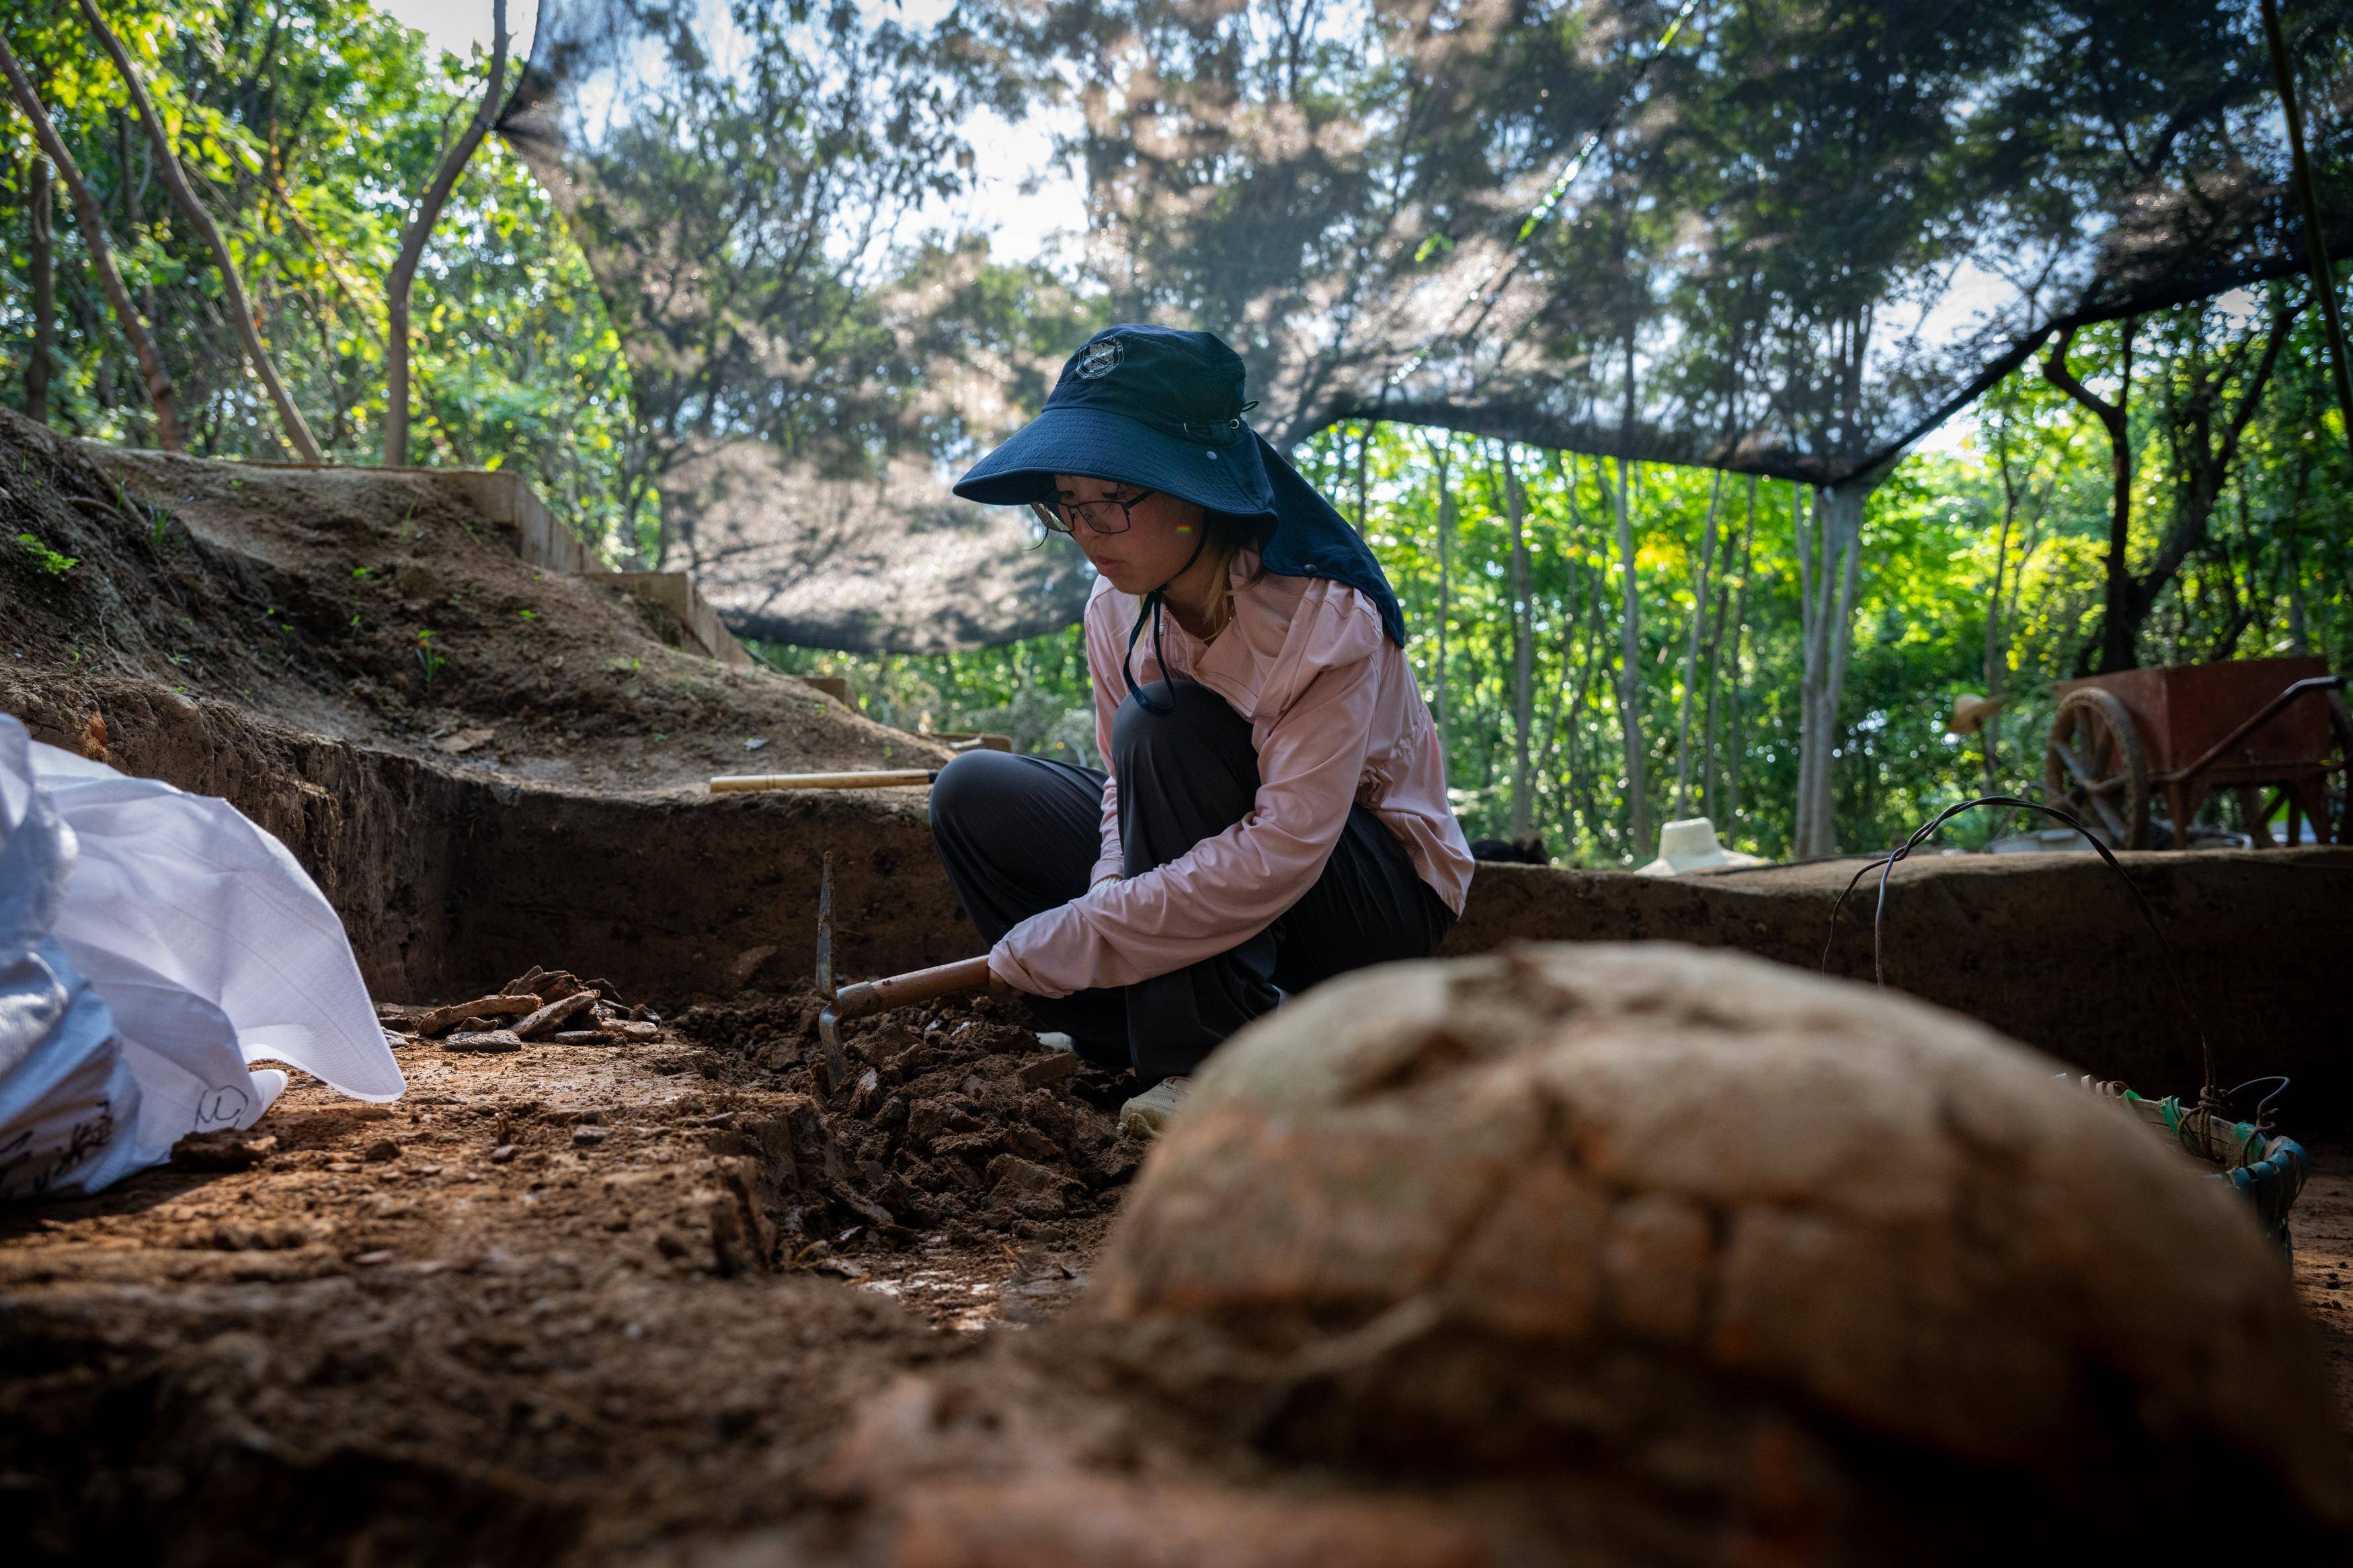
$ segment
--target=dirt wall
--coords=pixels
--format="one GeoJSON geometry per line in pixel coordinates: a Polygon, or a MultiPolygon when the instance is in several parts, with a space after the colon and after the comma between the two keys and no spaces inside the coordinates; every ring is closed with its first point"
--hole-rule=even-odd
{"type": "Polygon", "coordinates": [[[269,723],[232,703],[188,697],[151,682],[119,677],[70,678],[22,673],[0,669],[0,709],[24,720],[36,741],[77,750],[89,716],[104,715],[112,764],[133,775],[157,778],[195,793],[225,798],[292,849],[342,917],[371,988],[394,996],[430,993],[448,969],[451,909],[458,901],[457,868],[449,851],[482,805],[480,785],[402,756],[269,723]]]}
{"type": "Polygon", "coordinates": [[[637,994],[666,999],[733,986],[738,960],[765,945],[762,981],[807,973],[813,952],[818,881],[824,854],[834,853],[839,961],[847,973],[880,973],[968,955],[976,946],[934,856],[918,791],[843,795],[593,794],[518,784],[279,725],[233,703],[186,697],[149,682],[116,677],[68,678],[0,670],[0,709],[25,719],[37,740],[73,748],[90,713],[103,712],[114,766],[228,801],[289,846],[343,917],[364,975],[379,995],[441,997],[497,984],[553,954],[637,994]]]}
{"type": "MultiPolygon", "coordinates": [[[[2185,994],[2211,1041],[2220,1088],[2271,1072],[2295,1077],[2287,1116],[2298,1129],[2338,1134],[2353,1129],[2353,1068],[2343,1047],[2353,1036],[2353,848],[2145,853],[2121,857],[2165,929],[2170,956],[2140,916],[2128,889],[2094,856],[2066,854],[1925,858],[1900,865],[1889,883],[1879,945],[1886,984],[1978,1019],[2075,1066],[2154,1093],[2194,1093],[2202,1080],[2196,1025],[2184,1013],[2185,994]]],[[[1810,970],[1822,961],[1833,901],[1862,863],[1852,859],[1668,879],[1504,865],[1481,866],[1469,908],[1444,951],[1474,953],[1513,940],[1671,940],[1740,950],[1810,970]]],[[[1875,872],[1850,900],[1830,947],[1828,973],[1870,981],[1875,872]]]]}

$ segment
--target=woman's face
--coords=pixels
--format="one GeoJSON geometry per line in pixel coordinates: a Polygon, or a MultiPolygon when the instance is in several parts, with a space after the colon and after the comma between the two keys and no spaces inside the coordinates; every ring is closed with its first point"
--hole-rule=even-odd
{"type": "MultiPolygon", "coordinates": [[[[1156,491],[1134,505],[1124,531],[1099,532],[1083,518],[1073,518],[1073,537],[1098,571],[1120,591],[1140,596],[1162,586],[1185,569],[1203,537],[1205,508],[1156,491]]],[[[1115,502],[1135,500],[1144,487],[1071,475],[1056,475],[1056,498],[1065,507],[1100,503],[1091,509],[1096,518],[1116,527],[1123,514],[1115,502]]]]}

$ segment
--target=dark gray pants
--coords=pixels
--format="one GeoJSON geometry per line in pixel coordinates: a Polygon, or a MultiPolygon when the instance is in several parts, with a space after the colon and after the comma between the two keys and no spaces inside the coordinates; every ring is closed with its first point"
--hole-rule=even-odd
{"type": "MultiPolygon", "coordinates": [[[[1319,880],[1267,930],[1215,956],[1136,984],[1029,1000],[1041,1023],[1071,1035],[1088,1058],[1132,1070],[1146,1081],[1192,1071],[1215,1046],[1282,998],[1350,968],[1433,954],[1455,917],[1417,873],[1404,847],[1368,809],[1356,805],[1319,880]]],[[[1098,854],[1103,773],[1039,757],[980,751],[956,757],[939,773],[930,799],[933,837],[952,883],[984,941],[992,945],[1018,922],[1081,896],[1098,854]]],[[[1174,859],[1244,818],[1261,781],[1248,722],[1208,689],[1184,681],[1144,688],[1169,713],[1157,715],[1131,697],[1117,712],[1112,739],[1125,874],[1134,876],[1174,859]]]]}

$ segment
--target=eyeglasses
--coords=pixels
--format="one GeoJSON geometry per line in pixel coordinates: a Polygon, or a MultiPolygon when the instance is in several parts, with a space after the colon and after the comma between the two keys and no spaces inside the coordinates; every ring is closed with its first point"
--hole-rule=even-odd
{"type": "Polygon", "coordinates": [[[1132,526],[1134,509],[1158,492],[1145,489],[1128,500],[1106,500],[1082,503],[1051,502],[1033,503],[1033,510],[1045,528],[1065,533],[1074,532],[1077,522],[1082,520],[1092,531],[1105,535],[1125,531],[1132,526]]]}

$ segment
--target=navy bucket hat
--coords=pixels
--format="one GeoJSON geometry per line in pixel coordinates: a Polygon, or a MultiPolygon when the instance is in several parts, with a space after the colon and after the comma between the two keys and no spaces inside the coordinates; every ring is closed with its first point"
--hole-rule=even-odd
{"type": "Polygon", "coordinates": [[[1278,575],[1321,577],[1356,588],[1375,602],[1390,639],[1404,646],[1403,615],[1376,558],[1355,530],[1245,419],[1243,361],[1213,333],[1122,323],[1099,331],[1067,362],[1041,413],[965,473],[953,488],[956,496],[985,505],[1024,505],[1052,500],[1056,474],[1073,474],[1166,493],[1227,515],[1259,521],[1261,566],[1278,575]]]}

